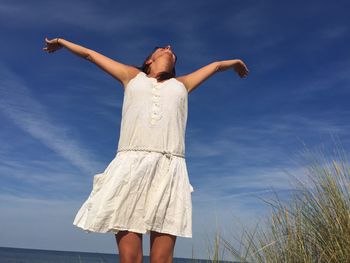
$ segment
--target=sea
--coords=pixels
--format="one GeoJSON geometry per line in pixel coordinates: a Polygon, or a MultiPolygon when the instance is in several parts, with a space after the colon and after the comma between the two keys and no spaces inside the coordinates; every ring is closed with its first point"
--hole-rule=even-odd
{"type": "MultiPolygon", "coordinates": [[[[82,252],[62,251],[46,250],[34,249],[18,248],[4,247],[0,247],[0,263],[113,263],[119,263],[119,258],[118,254],[113,254],[82,252]]],[[[176,263],[203,263],[207,263],[212,262],[208,260],[198,259],[178,258],[174,258],[173,262],[176,263]]],[[[143,256],[143,263],[149,263],[150,261],[149,256],[143,256]]]]}

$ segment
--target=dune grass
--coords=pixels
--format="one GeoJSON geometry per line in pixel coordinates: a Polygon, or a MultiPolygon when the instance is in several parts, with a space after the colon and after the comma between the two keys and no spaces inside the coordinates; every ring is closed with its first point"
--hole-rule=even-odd
{"type": "Polygon", "coordinates": [[[216,236],[213,258],[208,257],[209,262],[220,262],[218,252],[221,245],[229,252],[232,261],[239,262],[295,263],[322,262],[339,262],[343,263],[350,262],[350,168],[345,151],[337,147],[333,154],[327,158],[322,152],[318,155],[314,153],[309,154],[310,159],[306,167],[305,178],[310,179],[306,183],[293,176],[294,190],[288,203],[283,203],[276,192],[272,200],[262,200],[270,205],[272,213],[266,218],[265,225],[259,224],[252,230],[244,230],[244,234],[239,241],[243,248],[236,248],[220,235],[216,236]]]}

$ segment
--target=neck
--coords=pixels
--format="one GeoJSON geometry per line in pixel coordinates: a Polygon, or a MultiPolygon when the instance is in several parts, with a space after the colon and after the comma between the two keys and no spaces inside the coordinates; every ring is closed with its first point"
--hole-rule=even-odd
{"type": "Polygon", "coordinates": [[[152,77],[156,77],[162,72],[166,72],[171,73],[172,71],[171,65],[170,65],[167,63],[152,63],[149,71],[148,76],[152,77]]]}

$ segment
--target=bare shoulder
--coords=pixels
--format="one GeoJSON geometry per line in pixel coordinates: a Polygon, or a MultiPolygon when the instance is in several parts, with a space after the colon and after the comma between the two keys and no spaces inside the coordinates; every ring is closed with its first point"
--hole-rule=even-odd
{"type": "Polygon", "coordinates": [[[130,81],[131,80],[137,76],[141,71],[141,70],[133,66],[127,66],[127,77],[122,84],[123,84],[124,89],[125,89],[130,81]]]}
{"type": "Polygon", "coordinates": [[[191,73],[178,77],[177,79],[182,82],[185,86],[189,94],[191,92],[216,72],[217,72],[218,67],[218,63],[217,62],[213,62],[209,64],[198,69],[191,73]]]}
{"type": "Polygon", "coordinates": [[[183,84],[186,89],[188,93],[190,92],[187,84],[187,78],[186,80],[187,76],[185,75],[177,77],[175,79],[183,84]]]}
{"type": "Polygon", "coordinates": [[[175,78],[177,80],[181,82],[185,82],[184,81],[185,76],[179,76],[175,78]]]}

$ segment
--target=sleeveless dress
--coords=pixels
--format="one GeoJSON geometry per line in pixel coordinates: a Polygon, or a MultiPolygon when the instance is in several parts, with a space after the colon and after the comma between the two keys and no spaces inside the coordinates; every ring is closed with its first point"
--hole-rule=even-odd
{"type": "Polygon", "coordinates": [[[117,154],[104,171],[93,176],[92,191],[75,216],[73,224],[87,232],[97,232],[101,233],[112,232],[116,233],[122,229],[144,234],[149,234],[150,230],[188,238],[192,238],[192,202],[191,195],[194,190],[189,180],[185,158],[185,136],[188,108],[188,91],[182,83],[174,78],[161,82],[149,77],[143,72],[139,72],[125,87],[122,111],[122,116],[117,154]]]}

